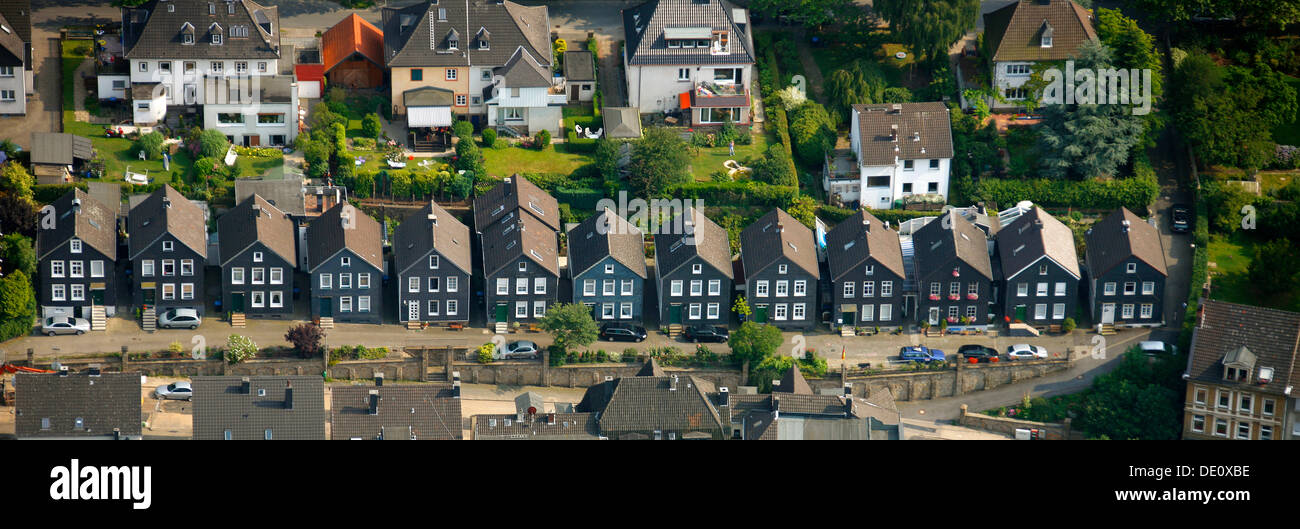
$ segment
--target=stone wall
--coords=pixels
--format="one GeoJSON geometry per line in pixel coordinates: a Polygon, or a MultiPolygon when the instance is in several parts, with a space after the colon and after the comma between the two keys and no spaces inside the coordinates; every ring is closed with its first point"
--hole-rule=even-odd
{"type": "MultiPolygon", "coordinates": [[[[322,358],[306,359],[254,359],[233,365],[221,360],[167,359],[156,359],[127,361],[120,355],[66,359],[57,359],[61,364],[74,371],[80,371],[90,367],[98,367],[105,372],[137,372],[146,375],[176,377],[211,376],[245,376],[320,375],[325,372],[332,379],[368,379],[381,372],[389,380],[424,380],[427,369],[426,358],[440,360],[445,357],[430,350],[429,354],[403,357],[391,357],[386,359],[341,361],[329,367],[322,358]]],[[[39,363],[36,367],[49,368],[50,363],[39,363]]]]}
{"type": "MultiPolygon", "coordinates": [[[[853,384],[853,394],[865,398],[871,390],[881,388],[888,389],[897,401],[926,400],[956,396],[977,391],[988,390],[1042,376],[1070,368],[1070,359],[978,364],[964,364],[958,363],[947,369],[861,375],[850,374],[846,381],[853,384]]],[[[839,374],[833,374],[823,379],[808,381],[815,391],[825,388],[836,389],[843,387],[839,374]]]]}
{"type": "MultiPolygon", "coordinates": [[[[642,368],[641,364],[616,363],[567,365],[558,367],[547,367],[544,362],[496,362],[489,364],[470,362],[455,362],[449,369],[459,372],[464,383],[483,384],[549,386],[583,388],[603,382],[607,378],[632,377],[642,368]]],[[[718,369],[668,368],[664,371],[682,376],[695,376],[712,382],[715,386],[735,388],[740,385],[741,374],[738,370],[718,369]]]]}
{"type": "Polygon", "coordinates": [[[979,413],[968,413],[967,405],[962,404],[958,424],[969,427],[1007,435],[1014,436],[1017,429],[1037,429],[1045,433],[1045,440],[1076,440],[1084,438],[1081,434],[1072,430],[1070,418],[1066,418],[1063,423],[1047,423],[1015,419],[1004,417],[994,417],[979,413]]]}

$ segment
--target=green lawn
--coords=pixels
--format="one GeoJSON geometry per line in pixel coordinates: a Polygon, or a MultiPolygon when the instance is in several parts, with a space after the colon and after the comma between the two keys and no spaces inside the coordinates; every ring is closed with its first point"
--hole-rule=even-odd
{"type": "Polygon", "coordinates": [[[91,41],[70,41],[64,40],[62,44],[63,105],[65,110],[74,110],[74,89],[75,71],[82,63],[89,58],[91,41]]]}
{"type": "Polygon", "coordinates": [[[690,166],[692,175],[696,181],[705,182],[713,180],[710,175],[716,171],[727,171],[722,164],[727,160],[735,160],[743,165],[746,158],[762,156],[767,150],[767,140],[764,134],[754,134],[752,145],[736,145],[736,156],[731,156],[726,145],[710,148],[691,148],[692,157],[690,166]]]}
{"type": "Polygon", "coordinates": [[[1261,192],[1266,195],[1272,191],[1283,188],[1295,181],[1300,175],[1300,173],[1289,173],[1261,172],[1259,176],[1261,187],[1261,192]]]}
{"type": "Polygon", "coordinates": [[[888,31],[882,30],[872,34],[869,39],[849,44],[830,45],[818,48],[812,48],[811,52],[824,78],[839,69],[856,60],[867,59],[879,64],[889,86],[902,86],[902,69],[914,62],[914,56],[900,44],[886,42],[889,36],[888,31]],[[908,53],[907,58],[902,60],[894,58],[894,52],[903,51],[908,53]]]}
{"type": "Polygon", "coordinates": [[[1264,295],[1252,286],[1248,276],[1249,267],[1252,261],[1256,242],[1241,233],[1235,233],[1230,236],[1212,235],[1209,245],[1209,262],[1215,265],[1209,269],[1212,287],[1211,298],[1219,300],[1250,305],[1264,306],[1293,311],[1300,311],[1300,291],[1270,295],[1264,295]]]}
{"type": "MultiPolygon", "coordinates": [[[[1289,123],[1283,124],[1272,130],[1272,134],[1274,142],[1285,145],[1300,145],[1300,117],[1298,119],[1289,123]]],[[[1286,82],[1300,93],[1300,78],[1288,76],[1286,76],[1286,82]]]]}
{"type": "Polygon", "coordinates": [[[541,151],[516,147],[501,149],[488,148],[482,149],[487,173],[495,177],[506,177],[516,173],[555,173],[570,174],[579,168],[593,162],[591,156],[585,153],[569,153],[563,144],[556,144],[552,148],[541,151]]]}

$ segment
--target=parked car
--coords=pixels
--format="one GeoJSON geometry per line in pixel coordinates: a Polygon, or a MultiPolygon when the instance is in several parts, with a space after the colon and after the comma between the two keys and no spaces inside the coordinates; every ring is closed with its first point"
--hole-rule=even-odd
{"type": "Polygon", "coordinates": [[[501,353],[500,358],[505,359],[536,359],[540,357],[539,349],[536,343],[529,341],[517,341],[508,343],[503,352],[501,353]]]}
{"type": "Polygon", "coordinates": [[[899,355],[900,360],[906,362],[927,363],[946,360],[946,355],[943,351],[935,349],[930,349],[924,346],[906,346],[901,348],[899,355]]]}
{"type": "Polygon", "coordinates": [[[81,335],[90,330],[90,325],[89,321],[83,318],[75,318],[63,316],[53,316],[45,319],[41,329],[42,333],[48,336],[53,336],[59,334],[70,334],[81,335]]]}
{"type": "Polygon", "coordinates": [[[725,343],[729,341],[729,332],[725,327],[702,325],[686,327],[684,335],[686,339],[695,343],[706,342],[710,342],[725,343]]]}
{"type": "Polygon", "coordinates": [[[1178,233],[1186,233],[1191,230],[1192,218],[1191,208],[1187,205],[1183,204],[1176,204],[1170,207],[1170,221],[1171,231],[1178,233]]]}
{"type": "Polygon", "coordinates": [[[644,327],[618,323],[608,323],[601,326],[599,335],[602,340],[609,341],[616,341],[639,342],[643,341],[647,338],[647,333],[644,327]]]}
{"type": "Polygon", "coordinates": [[[1048,358],[1047,350],[1039,346],[1026,344],[1016,344],[1007,347],[1007,355],[1010,360],[1021,360],[1044,359],[1048,358]]]}
{"type": "Polygon", "coordinates": [[[201,323],[201,318],[194,309],[184,308],[171,308],[159,315],[157,321],[157,327],[162,328],[181,328],[196,329],[201,323]]]}
{"type": "Polygon", "coordinates": [[[184,400],[188,401],[192,399],[193,391],[190,382],[184,382],[182,381],[162,386],[158,386],[155,391],[155,396],[160,399],[180,400],[184,400]]]}
{"type": "Polygon", "coordinates": [[[959,356],[971,363],[984,362],[1000,362],[1000,356],[996,349],[987,346],[975,344],[968,344],[960,347],[958,351],[959,356]]]}
{"type": "Polygon", "coordinates": [[[1142,352],[1148,355],[1161,355],[1166,354],[1173,355],[1177,355],[1177,347],[1178,346],[1159,341],[1144,341],[1139,343],[1139,347],[1142,352]]]}

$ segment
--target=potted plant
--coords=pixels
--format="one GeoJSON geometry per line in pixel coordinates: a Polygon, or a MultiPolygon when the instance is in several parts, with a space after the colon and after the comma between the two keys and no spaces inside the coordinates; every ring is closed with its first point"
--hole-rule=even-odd
{"type": "Polygon", "coordinates": [[[955,301],[959,299],[961,295],[957,294],[950,294],[947,298],[951,301],[955,301]]]}
{"type": "Polygon", "coordinates": [[[920,323],[920,328],[924,331],[928,331],[928,330],[931,326],[931,325],[928,320],[925,320],[920,323]]]}
{"type": "Polygon", "coordinates": [[[937,294],[930,294],[929,296],[929,300],[934,301],[940,300],[940,296],[937,294]]]}
{"type": "Polygon", "coordinates": [[[967,299],[970,300],[977,300],[978,298],[978,294],[976,293],[968,293],[967,295],[967,299]]]}

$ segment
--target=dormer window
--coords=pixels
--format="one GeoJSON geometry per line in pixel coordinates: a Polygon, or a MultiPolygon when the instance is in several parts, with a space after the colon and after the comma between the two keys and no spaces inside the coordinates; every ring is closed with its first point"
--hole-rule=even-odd
{"type": "Polygon", "coordinates": [[[183,44],[190,45],[194,44],[194,35],[189,33],[185,33],[182,37],[183,44]]]}
{"type": "Polygon", "coordinates": [[[227,7],[228,5],[228,11],[227,9],[228,14],[232,15],[235,14],[235,6],[233,2],[228,2],[227,7]]]}
{"type": "Polygon", "coordinates": [[[174,12],[175,10],[175,5],[173,4],[168,4],[167,8],[168,12],[174,12]]]}
{"type": "Polygon", "coordinates": [[[711,53],[716,54],[729,54],[729,33],[724,31],[713,33],[712,42],[711,53]]]}
{"type": "Polygon", "coordinates": [[[1051,25],[1044,21],[1041,31],[1042,31],[1040,45],[1043,48],[1051,48],[1053,44],[1053,29],[1051,25]]]}
{"type": "Polygon", "coordinates": [[[210,2],[208,5],[208,11],[210,15],[215,15],[216,11],[215,4],[210,2]]]}
{"type": "Polygon", "coordinates": [[[1227,381],[1238,382],[1248,382],[1255,366],[1256,356],[1247,347],[1241,346],[1226,353],[1222,359],[1222,363],[1224,367],[1223,375],[1223,379],[1227,381]]]}
{"type": "Polygon", "coordinates": [[[222,36],[219,34],[213,34],[211,40],[213,45],[221,45],[222,43],[222,36]]]}

